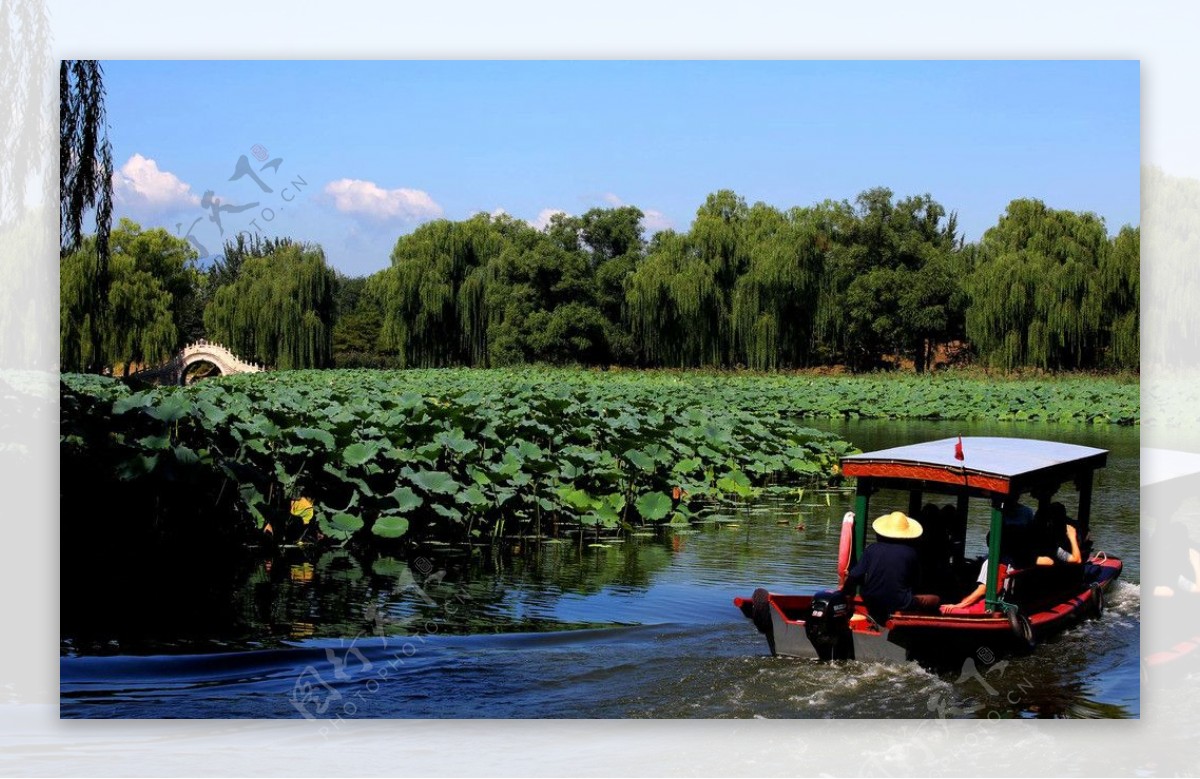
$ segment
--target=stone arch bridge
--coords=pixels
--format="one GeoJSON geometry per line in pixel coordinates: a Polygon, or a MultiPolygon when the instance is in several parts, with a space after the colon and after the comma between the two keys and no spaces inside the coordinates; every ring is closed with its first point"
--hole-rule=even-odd
{"type": "Polygon", "coordinates": [[[202,339],[196,342],[188,344],[165,364],[135,373],[133,377],[143,381],[161,384],[184,384],[189,368],[200,363],[209,363],[222,375],[259,372],[265,370],[263,366],[242,360],[221,344],[213,343],[202,339]]]}

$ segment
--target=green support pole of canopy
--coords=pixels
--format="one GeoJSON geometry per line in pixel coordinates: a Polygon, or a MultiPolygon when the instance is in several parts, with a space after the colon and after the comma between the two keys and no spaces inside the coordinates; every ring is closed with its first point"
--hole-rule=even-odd
{"type": "Polygon", "coordinates": [[[988,568],[985,593],[986,593],[986,604],[988,611],[998,611],[1001,607],[998,590],[999,565],[1003,519],[1002,503],[1001,499],[997,498],[992,501],[991,521],[988,554],[988,568]]]}
{"type": "Polygon", "coordinates": [[[868,489],[860,482],[857,493],[855,503],[855,560],[861,559],[865,549],[866,537],[867,516],[869,501],[868,489]]]}

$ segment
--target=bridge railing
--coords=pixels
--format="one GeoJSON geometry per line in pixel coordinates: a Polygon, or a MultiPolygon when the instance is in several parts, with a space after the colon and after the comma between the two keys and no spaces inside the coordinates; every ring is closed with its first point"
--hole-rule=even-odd
{"type": "Polygon", "coordinates": [[[243,360],[222,344],[204,339],[200,339],[186,345],[177,356],[185,361],[189,357],[190,353],[206,351],[216,353],[218,357],[228,362],[234,367],[256,372],[266,370],[265,366],[257,362],[243,360]]]}

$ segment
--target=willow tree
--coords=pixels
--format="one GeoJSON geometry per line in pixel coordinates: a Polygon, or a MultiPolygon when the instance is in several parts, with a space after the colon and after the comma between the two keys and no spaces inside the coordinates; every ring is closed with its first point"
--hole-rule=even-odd
{"type": "Polygon", "coordinates": [[[1099,314],[1101,333],[1101,348],[1100,363],[1102,367],[1137,371],[1140,365],[1140,228],[1125,226],[1112,240],[1110,250],[1105,253],[1094,279],[1092,297],[1095,301],[1093,310],[1099,314]]]}
{"type": "Polygon", "coordinates": [[[729,190],[721,190],[706,197],[686,235],[664,230],[657,234],[648,249],[646,258],[627,279],[626,308],[632,336],[643,361],[680,367],[721,366],[729,364],[733,353],[731,317],[735,285],[750,263],[745,233],[749,210],[744,199],[729,190]]]}
{"type": "Polygon", "coordinates": [[[114,363],[122,365],[124,374],[128,375],[133,365],[146,366],[161,364],[176,350],[180,330],[177,328],[173,295],[152,272],[139,268],[137,258],[133,255],[116,252],[110,260],[111,275],[108,306],[108,326],[105,333],[105,351],[114,363]]]}
{"type": "Polygon", "coordinates": [[[793,208],[788,215],[798,228],[813,236],[814,247],[821,255],[821,271],[814,294],[811,327],[811,360],[816,363],[831,363],[841,361],[847,336],[847,320],[844,303],[844,291],[853,274],[849,237],[856,220],[852,206],[846,201],[825,200],[813,206],[793,208]]]}
{"type": "Polygon", "coordinates": [[[85,256],[92,257],[96,267],[87,275],[91,288],[82,302],[91,307],[86,316],[89,323],[88,334],[94,340],[86,351],[88,361],[79,365],[80,369],[102,370],[106,362],[103,353],[103,322],[108,295],[109,275],[109,236],[111,224],[113,167],[106,116],[103,69],[96,60],[63,60],[60,64],[60,186],[60,241],[61,257],[75,254],[83,244],[85,214],[94,213],[95,229],[92,250],[74,258],[75,263],[85,256]]]}
{"type": "Polygon", "coordinates": [[[1097,305],[1088,298],[1095,285],[1095,277],[1110,247],[1103,220],[1094,214],[1051,209],[1038,199],[1012,200],[996,226],[986,231],[978,246],[976,264],[969,282],[970,305],[966,319],[967,334],[978,353],[990,364],[1006,369],[1025,366],[1051,370],[1090,367],[1101,336],[1097,305]]]}
{"type": "Polygon", "coordinates": [[[128,371],[131,365],[156,364],[166,359],[193,332],[198,332],[198,291],[202,276],[195,266],[196,255],[187,242],[160,229],[146,230],[125,218],[110,234],[107,291],[100,307],[95,299],[95,275],[99,272],[97,236],[86,236],[80,249],[65,256],[60,264],[60,360],[63,370],[104,369],[118,364],[128,371]]]}
{"type": "Polygon", "coordinates": [[[286,245],[266,256],[246,259],[236,281],[219,289],[205,311],[204,318],[209,338],[222,343],[244,359],[254,360],[281,369],[325,367],[332,362],[332,333],[336,280],[335,272],[327,265],[323,251],[315,245],[286,245]]]}
{"type": "Polygon", "coordinates": [[[492,325],[499,319],[495,279],[495,267],[491,262],[471,268],[459,287],[457,297],[458,322],[467,365],[486,367],[490,365],[492,325]]]}
{"type": "Polygon", "coordinates": [[[103,319],[94,318],[94,276],[97,267],[95,241],[88,237],[80,249],[64,257],[60,264],[60,364],[63,371],[75,371],[121,365],[127,374],[132,365],[158,364],[168,358],[177,346],[178,331],[174,321],[173,298],[158,278],[147,270],[139,269],[135,257],[115,252],[109,263],[110,280],[103,319]],[[100,344],[101,352],[95,352],[95,344],[100,344]]]}
{"type": "Polygon", "coordinates": [[[656,235],[645,259],[629,278],[627,301],[631,330],[644,363],[677,367],[716,366],[723,364],[723,337],[727,322],[724,293],[719,286],[714,267],[695,251],[688,236],[665,230],[656,235]]]}
{"type": "Polygon", "coordinates": [[[64,256],[60,262],[60,350],[60,366],[63,371],[75,372],[103,369],[103,321],[97,316],[96,287],[95,275],[99,272],[94,240],[86,238],[80,248],[64,256]]]}
{"type": "Polygon", "coordinates": [[[372,289],[382,305],[383,319],[380,338],[383,347],[396,351],[400,366],[437,366],[463,363],[467,354],[481,354],[486,351],[486,315],[478,308],[484,298],[478,285],[484,280],[477,275],[461,299],[463,285],[476,269],[487,264],[499,251],[504,242],[503,231],[495,227],[487,214],[480,214],[463,222],[441,220],[423,225],[397,241],[391,256],[391,266],[372,280],[372,289]]]}
{"type": "MultiPolygon", "coordinates": [[[[123,256],[130,258],[134,270],[147,274],[155,280],[169,296],[169,306],[175,331],[180,342],[194,340],[203,334],[203,305],[202,290],[206,280],[197,265],[198,256],[187,240],[173,235],[161,228],[146,229],[124,217],[110,235],[112,257],[123,256]]],[[[113,329],[121,330],[121,318],[114,313],[113,329]]],[[[115,271],[112,282],[116,283],[115,271]]]]}
{"type": "Polygon", "coordinates": [[[730,190],[721,190],[707,196],[706,201],[698,210],[689,232],[690,241],[701,260],[712,268],[714,277],[724,290],[731,290],[736,279],[744,272],[749,258],[743,238],[749,210],[744,199],[730,190]]]}
{"type": "Polygon", "coordinates": [[[60,237],[62,253],[66,255],[81,247],[84,236],[84,217],[90,211],[95,211],[95,249],[100,277],[106,273],[112,208],[112,184],[113,168],[106,116],[103,70],[99,62],[91,60],[62,60],[60,64],[60,237]]]}
{"type": "Polygon", "coordinates": [[[824,255],[820,236],[799,212],[785,213],[758,202],[750,209],[746,219],[745,238],[747,261],[745,272],[738,277],[734,285],[730,310],[732,347],[735,361],[760,370],[771,370],[781,367],[797,367],[807,364],[810,354],[818,287],[822,272],[824,255]]]}
{"type": "Polygon", "coordinates": [[[284,236],[265,238],[258,234],[248,234],[241,231],[237,236],[224,242],[222,252],[209,267],[208,280],[210,288],[214,291],[222,286],[234,283],[239,276],[243,265],[248,259],[265,257],[296,243],[292,238],[284,236]]]}

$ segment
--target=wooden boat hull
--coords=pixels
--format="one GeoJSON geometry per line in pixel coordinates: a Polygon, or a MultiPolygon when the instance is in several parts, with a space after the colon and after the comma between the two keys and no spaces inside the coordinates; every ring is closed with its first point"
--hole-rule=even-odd
{"type": "Polygon", "coordinates": [[[760,590],[750,598],[734,598],[734,604],[766,635],[771,652],[778,656],[826,660],[860,660],[894,662],[918,661],[931,664],[960,661],[973,655],[991,663],[993,657],[1031,650],[1034,644],[1088,617],[1099,616],[1103,608],[1103,593],[1112,587],[1123,567],[1117,558],[1105,557],[1088,562],[1081,583],[1066,591],[1032,597],[1018,607],[1016,614],[990,613],[945,615],[898,611],[881,626],[873,621],[858,598],[853,603],[849,624],[838,640],[818,648],[806,630],[814,596],[775,594],[760,590]]]}

